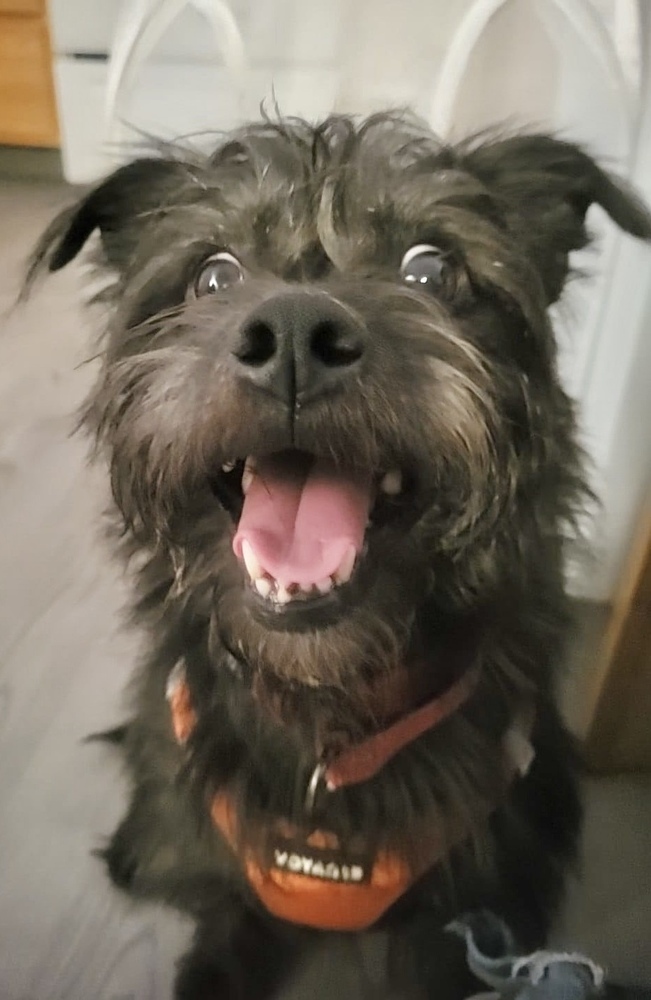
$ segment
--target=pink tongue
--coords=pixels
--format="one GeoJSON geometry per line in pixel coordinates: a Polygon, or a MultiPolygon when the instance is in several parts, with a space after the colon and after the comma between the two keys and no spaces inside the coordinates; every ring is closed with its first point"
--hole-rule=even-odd
{"type": "Polygon", "coordinates": [[[285,587],[293,583],[306,585],[319,583],[335,573],[351,548],[358,554],[361,550],[371,502],[371,477],[342,472],[326,459],[313,460],[299,453],[285,452],[261,460],[246,495],[233,547],[235,554],[241,558],[243,541],[248,542],[263,570],[285,587]]]}

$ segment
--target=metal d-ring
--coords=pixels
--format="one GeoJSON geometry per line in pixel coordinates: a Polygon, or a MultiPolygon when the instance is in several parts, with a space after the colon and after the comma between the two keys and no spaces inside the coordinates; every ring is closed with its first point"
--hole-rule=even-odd
{"type": "Polygon", "coordinates": [[[326,772],[326,763],[320,762],[314,769],[307,787],[304,806],[308,816],[312,814],[319,786],[326,772]]]}

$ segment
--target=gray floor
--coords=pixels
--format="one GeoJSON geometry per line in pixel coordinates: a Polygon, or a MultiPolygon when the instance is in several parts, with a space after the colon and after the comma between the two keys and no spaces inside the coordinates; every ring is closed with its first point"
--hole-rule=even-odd
{"type": "MultiPolygon", "coordinates": [[[[137,648],[137,639],[118,631],[118,613],[126,586],[97,541],[97,522],[103,499],[102,483],[84,465],[84,443],[70,436],[71,416],[92,378],[92,365],[78,365],[89,352],[85,323],[74,301],[80,277],[74,268],[52,280],[29,306],[4,319],[0,338],[0,854],[0,1000],[166,1000],[173,964],[188,930],[174,915],[130,906],[109,889],[96,862],[88,854],[120,815],[123,790],[117,767],[104,750],[80,743],[86,733],[118,721],[121,692],[137,648]]],[[[618,979],[651,983],[651,786],[647,783],[622,780],[589,785],[584,878],[573,888],[557,938],[567,948],[581,947],[608,965],[618,979]]],[[[0,313],[8,309],[15,291],[20,261],[66,192],[54,183],[0,180],[0,313]]]]}

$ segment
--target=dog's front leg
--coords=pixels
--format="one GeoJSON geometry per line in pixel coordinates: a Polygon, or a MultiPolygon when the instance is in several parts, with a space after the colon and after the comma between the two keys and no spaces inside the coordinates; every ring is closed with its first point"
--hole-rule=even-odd
{"type": "Polygon", "coordinates": [[[229,905],[213,916],[201,920],[196,930],[192,948],[180,961],[174,1000],[264,1000],[277,996],[297,963],[305,953],[301,932],[282,931],[277,923],[266,919],[231,900],[229,905]]]}
{"type": "Polygon", "coordinates": [[[209,827],[203,826],[185,797],[162,782],[140,780],[136,785],[127,813],[109,840],[107,846],[98,853],[106,863],[110,877],[115,885],[132,896],[162,901],[179,909],[200,920],[203,913],[228,910],[233,893],[227,873],[228,865],[226,851],[209,827]]]}

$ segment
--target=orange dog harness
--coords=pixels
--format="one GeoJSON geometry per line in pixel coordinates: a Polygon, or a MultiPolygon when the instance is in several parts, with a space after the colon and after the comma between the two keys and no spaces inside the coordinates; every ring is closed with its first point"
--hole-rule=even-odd
{"type": "MultiPolygon", "coordinates": [[[[269,840],[269,854],[263,859],[247,847],[242,848],[237,835],[237,817],[231,797],[223,790],[212,798],[210,809],[213,822],[239,860],[250,886],[269,912],[283,920],[324,930],[355,931],[371,926],[430,868],[443,858],[451,844],[427,831],[427,849],[419,866],[410,865],[396,853],[384,850],[371,857],[340,842],[335,833],[319,830],[303,831],[282,820],[275,821],[269,840]]],[[[404,746],[457,710],[471,694],[477,681],[476,671],[468,671],[442,695],[376,735],[345,752],[330,765],[317,766],[308,790],[308,799],[313,798],[321,779],[329,790],[367,780],[404,746]]],[[[180,744],[186,744],[197,722],[182,662],[170,675],[167,692],[174,735],[180,744]]],[[[511,759],[511,772],[526,773],[532,756],[528,738],[513,729],[509,734],[506,753],[511,759]]]]}

